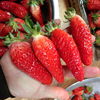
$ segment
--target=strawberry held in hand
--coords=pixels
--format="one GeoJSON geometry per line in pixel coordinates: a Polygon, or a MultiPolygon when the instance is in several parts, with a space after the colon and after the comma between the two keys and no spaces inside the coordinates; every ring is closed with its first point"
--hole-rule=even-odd
{"type": "Polygon", "coordinates": [[[60,56],[65,62],[68,67],[74,76],[78,81],[82,81],[84,77],[83,67],[80,56],[78,49],[73,39],[69,34],[64,31],[60,29],[59,28],[54,22],[53,23],[52,21],[53,27],[50,22],[48,27],[48,25],[45,26],[45,28],[51,35],[51,39],[55,45],[58,52],[60,56]]]}
{"type": "MultiPolygon", "coordinates": [[[[38,59],[42,64],[51,74],[57,81],[58,83],[62,83],[64,80],[62,65],[61,66],[60,58],[54,44],[53,43],[49,38],[41,34],[46,34],[41,31],[41,28],[38,22],[36,25],[34,25],[33,29],[29,29],[30,33],[28,33],[32,35],[30,36],[33,37],[32,46],[35,54],[38,59]]],[[[25,25],[24,24],[23,26],[26,31],[27,32],[26,28],[27,29],[25,25]]]]}
{"type": "Polygon", "coordinates": [[[45,84],[50,85],[52,82],[52,76],[50,74],[42,65],[37,59],[34,54],[33,49],[32,51],[32,47],[28,42],[24,42],[22,38],[22,40],[20,40],[20,35],[19,33],[17,37],[13,37],[13,36],[10,32],[10,38],[8,37],[10,39],[6,39],[8,40],[3,43],[7,44],[11,44],[10,51],[9,49],[11,59],[14,65],[21,70],[26,73],[30,76],[39,81],[45,84]]]}
{"type": "Polygon", "coordinates": [[[89,29],[89,28],[85,22],[80,16],[76,14],[75,10],[73,8],[69,8],[68,12],[64,12],[66,13],[65,18],[69,20],[70,20],[71,29],[72,35],[76,43],[80,53],[81,59],[84,65],[91,65],[92,64],[93,56],[93,50],[92,46],[91,33],[89,29]]]}

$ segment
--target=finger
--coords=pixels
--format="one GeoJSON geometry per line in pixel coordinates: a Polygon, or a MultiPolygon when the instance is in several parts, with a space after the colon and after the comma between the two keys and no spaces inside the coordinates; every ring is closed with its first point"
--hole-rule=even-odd
{"type": "MultiPolygon", "coordinates": [[[[84,69],[84,78],[95,77],[99,75],[100,75],[100,69],[98,67],[94,66],[85,66],[84,69]]],[[[64,70],[64,76],[67,78],[74,78],[74,77],[71,72],[66,65],[63,66],[64,70]]]]}
{"type": "MultiPolygon", "coordinates": [[[[54,22],[58,24],[59,26],[61,22],[60,19],[54,19],[54,22]]],[[[42,29],[42,31],[45,31],[45,26],[43,26],[42,29]]]]}
{"type": "Polygon", "coordinates": [[[67,91],[64,89],[60,87],[54,86],[50,86],[52,87],[45,87],[44,92],[44,97],[47,98],[53,98],[63,100],[68,100],[69,96],[67,91]]]}
{"type": "Polygon", "coordinates": [[[100,75],[100,69],[98,67],[92,66],[85,66],[84,69],[84,77],[87,78],[91,77],[95,77],[99,75],[100,75]]]}

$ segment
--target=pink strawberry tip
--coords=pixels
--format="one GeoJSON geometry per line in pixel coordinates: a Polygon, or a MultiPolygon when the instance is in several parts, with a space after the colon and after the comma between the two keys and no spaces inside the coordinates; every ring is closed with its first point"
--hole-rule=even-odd
{"type": "Polygon", "coordinates": [[[76,15],[76,12],[74,8],[70,7],[67,12],[65,10],[65,16],[64,14],[65,20],[66,18],[69,22],[70,21],[72,17],[76,15]]]}
{"type": "Polygon", "coordinates": [[[43,1],[45,0],[29,0],[28,5],[29,6],[33,5],[34,6],[39,6],[41,3],[43,6],[43,1]]]}
{"type": "Polygon", "coordinates": [[[53,21],[55,20],[51,20],[51,22],[48,22],[45,26],[45,32],[47,32],[47,35],[50,36],[52,31],[58,28],[60,28],[60,26],[55,22],[53,21]]]}
{"type": "Polygon", "coordinates": [[[25,39],[21,39],[20,34],[20,33],[19,31],[16,37],[13,37],[15,36],[11,33],[10,33],[4,37],[2,37],[6,40],[2,42],[4,43],[3,44],[6,46],[9,46],[7,45],[14,43],[12,42],[21,41],[25,41],[25,39]]]}
{"type": "Polygon", "coordinates": [[[20,24],[14,21],[15,18],[13,17],[11,17],[8,22],[5,23],[10,25],[8,26],[11,26],[13,28],[11,32],[12,34],[13,31],[18,32],[18,29],[22,28],[17,25],[20,24]]]}

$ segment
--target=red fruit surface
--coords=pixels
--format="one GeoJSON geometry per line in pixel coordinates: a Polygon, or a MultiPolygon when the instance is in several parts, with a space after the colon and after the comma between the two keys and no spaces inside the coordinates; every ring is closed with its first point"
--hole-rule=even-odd
{"type": "Polygon", "coordinates": [[[11,14],[8,12],[4,11],[0,9],[0,23],[6,22],[9,21],[10,17],[11,19],[11,14]]]}
{"type": "Polygon", "coordinates": [[[62,83],[64,80],[63,72],[60,60],[60,58],[56,49],[53,43],[50,39],[45,36],[41,35],[38,36],[33,39],[32,46],[36,56],[39,60],[44,66],[44,67],[48,69],[52,76],[56,79],[58,83],[62,83]]]}
{"type": "Polygon", "coordinates": [[[92,46],[91,33],[89,29],[89,28],[85,22],[79,15],[76,15],[72,17],[71,20],[71,29],[72,35],[76,43],[80,53],[81,59],[84,65],[91,65],[92,64],[93,56],[93,50],[92,46]]]}
{"type": "Polygon", "coordinates": [[[79,87],[74,89],[73,92],[74,95],[82,95],[84,91],[84,87],[82,86],[79,87]]]}
{"type": "Polygon", "coordinates": [[[94,94],[95,100],[100,100],[100,95],[97,93],[94,94]]]}
{"type": "Polygon", "coordinates": [[[6,11],[8,11],[12,13],[16,16],[20,18],[24,18],[27,14],[27,11],[25,7],[17,3],[9,1],[1,1],[0,4],[0,8],[6,11]]]}
{"type": "Polygon", "coordinates": [[[52,78],[50,74],[42,65],[36,58],[30,44],[26,42],[16,42],[12,43],[12,44],[10,48],[10,56],[12,61],[16,66],[17,67],[21,70],[26,73],[30,76],[39,81],[45,84],[50,85],[52,82],[52,78]]]}
{"type": "Polygon", "coordinates": [[[29,9],[29,8],[28,4],[29,0],[21,0],[20,4],[21,2],[21,6],[22,4],[28,11],[29,9]]]}
{"type": "Polygon", "coordinates": [[[88,1],[86,6],[88,10],[100,10],[100,0],[86,0],[88,1]]]}
{"type": "Polygon", "coordinates": [[[6,47],[2,46],[1,48],[0,46],[0,56],[2,56],[8,51],[8,47],[6,47]]]}
{"type": "Polygon", "coordinates": [[[52,30],[51,39],[55,45],[58,52],[60,56],[65,62],[68,67],[71,71],[74,76],[78,81],[82,81],[84,77],[83,67],[80,56],[78,49],[72,37],[67,33],[60,29],[55,29],[53,32],[52,30]]]}
{"type": "Polygon", "coordinates": [[[89,94],[91,94],[93,90],[92,87],[86,86],[84,88],[84,93],[89,94]]]}
{"type": "Polygon", "coordinates": [[[96,26],[94,22],[91,14],[88,14],[87,16],[90,28],[91,27],[92,28],[96,28],[96,26]]]}
{"type": "Polygon", "coordinates": [[[74,100],[82,100],[84,99],[80,96],[76,95],[71,99],[74,100]]]}
{"type": "Polygon", "coordinates": [[[42,13],[40,7],[41,6],[35,5],[37,6],[31,5],[30,7],[30,11],[33,18],[38,22],[40,22],[38,23],[42,26],[40,27],[44,26],[42,17],[42,13]]]}

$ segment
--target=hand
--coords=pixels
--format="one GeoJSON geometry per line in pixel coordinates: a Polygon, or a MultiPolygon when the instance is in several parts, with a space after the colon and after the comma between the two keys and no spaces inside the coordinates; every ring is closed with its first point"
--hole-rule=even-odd
{"type": "MultiPolygon", "coordinates": [[[[55,98],[60,99],[67,100],[69,96],[67,91],[64,89],[60,87],[54,86],[47,86],[42,84],[34,79],[30,77],[20,70],[12,63],[10,58],[9,51],[2,57],[2,58],[0,63],[2,67],[7,83],[10,91],[12,95],[13,95],[17,97],[32,98],[38,99],[45,98],[55,98]]],[[[85,78],[88,77],[93,77],[97,76],[100,72],[99,68],[90,66],[86,66],[88,67],[84,67],[85,78]]],[[[72,78],[73,76],[69,70],[68,68],[63,66],[64,70],[65,74],[64,72],[65,77],[69,77],[72,78]]],[[[56,20],[57,22],[60,20],[56,20]]],[[[93,35],[92,38],[93,40],[93,35]]]]}

